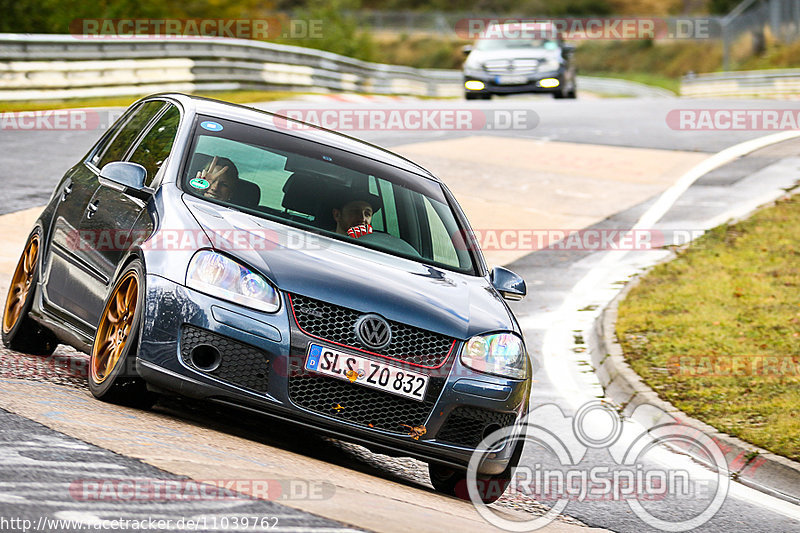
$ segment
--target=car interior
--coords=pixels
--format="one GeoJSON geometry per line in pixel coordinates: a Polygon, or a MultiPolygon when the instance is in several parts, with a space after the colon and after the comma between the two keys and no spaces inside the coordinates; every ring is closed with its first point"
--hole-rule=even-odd
{"type": "MultiPolygon", "coordinates": [[[[457,249],[451,235],[458,233],[455,221],[450,221],[449,206],[432,201],[422,194],[382,178],[362,173],[322,161],[315,161],[302,155],[258,150],[269,153],[271,168],[259,168],[251,162],[256,152],[250,152],[248,157],[237,156],[236,147],[220,144],[224,149],[206,150],[231,160],[240,171],[228,202],[206,199],[270,218],[279,219],[310,230],[334,233],[336,226],[332,212],[339,198],[348,197],[348,193],[367,192],[379,198],[382,204],[375,212],[372,219],[373,233],[359,237],[359,243],[411,258],[421,258],[461,269],[472,264],[467,251],[457,249]],[[275,166],[274,161],[279,156],[280,166],[275,166]]],[[[210,163],[213,157],[210,153],[195,151],[184,178],[187,182],[210,163]]],[[[190,187],[185,189],[201,197],[202,193],[190,187]]]]}

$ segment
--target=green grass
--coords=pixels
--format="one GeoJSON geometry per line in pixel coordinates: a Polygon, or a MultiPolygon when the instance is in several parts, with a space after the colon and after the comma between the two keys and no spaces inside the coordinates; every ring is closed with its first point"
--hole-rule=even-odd
{"type": "MultiPolygon", "coordinates": [[[[91,107],[126,107],[147,94],[137,96],[121,97],[91,98],[55,100],[27,101],[18,101],[0,102],[0,112],[31,111],[91,107]]],[[[289,99],[305,93],[282,91],[228,91],[224,92],[197,92],[193,94],[236,103],[248,103],[289,99]]]]}
{"type": "Polygon", "coordinates": [[[617,334],[629,364],[659,395],[687,413],[727,433],[794,460],[800,460],[800,284],[800,196],[796,195],[757,213],[746,221],[716,228],[679,254],[675,260],[658,266],[645,276],[620,305],[617,334]]]}

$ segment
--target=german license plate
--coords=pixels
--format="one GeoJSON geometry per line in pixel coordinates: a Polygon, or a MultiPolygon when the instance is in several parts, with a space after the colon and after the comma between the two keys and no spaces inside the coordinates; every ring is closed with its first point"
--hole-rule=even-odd
{"type": "Polygon", "coordinates": [[[305,364],[305,369],[324,375],[362,385],[423,402],[428,384],[429,377],[418,373],[409,371],[381,362],[311,343],[309,347],[305,364]]]}
{"type": "Polygon", "coordinates": [[[495,77],[495,83],[498,85],[516,85],[525,84],[528,82],[528,78],[526,76],[512,75],[500,75],[495,77]]]}

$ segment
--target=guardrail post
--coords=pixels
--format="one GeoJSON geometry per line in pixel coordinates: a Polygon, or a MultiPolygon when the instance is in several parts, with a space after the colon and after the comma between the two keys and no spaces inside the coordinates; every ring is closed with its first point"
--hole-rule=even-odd
{"type": "Polygon", "coordinates": [[[720,24],[721,24],[721,30],[723,42],[723,71],[730,71],[730,51],[732,43],[732,38],[729,20],[723,19],[720,24]]]}

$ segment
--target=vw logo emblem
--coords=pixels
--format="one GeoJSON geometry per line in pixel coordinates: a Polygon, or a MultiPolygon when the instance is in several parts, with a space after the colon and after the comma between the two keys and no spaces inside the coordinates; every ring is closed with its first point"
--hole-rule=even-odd
{"type": "Polygon", "coordinates": [[[391,330],[387,321],[377,314],[367,314],[359,318],[354,327],[357,339],[366,347],[376,350],[383,348],[389,344],[391,340],[391,330]]]}

